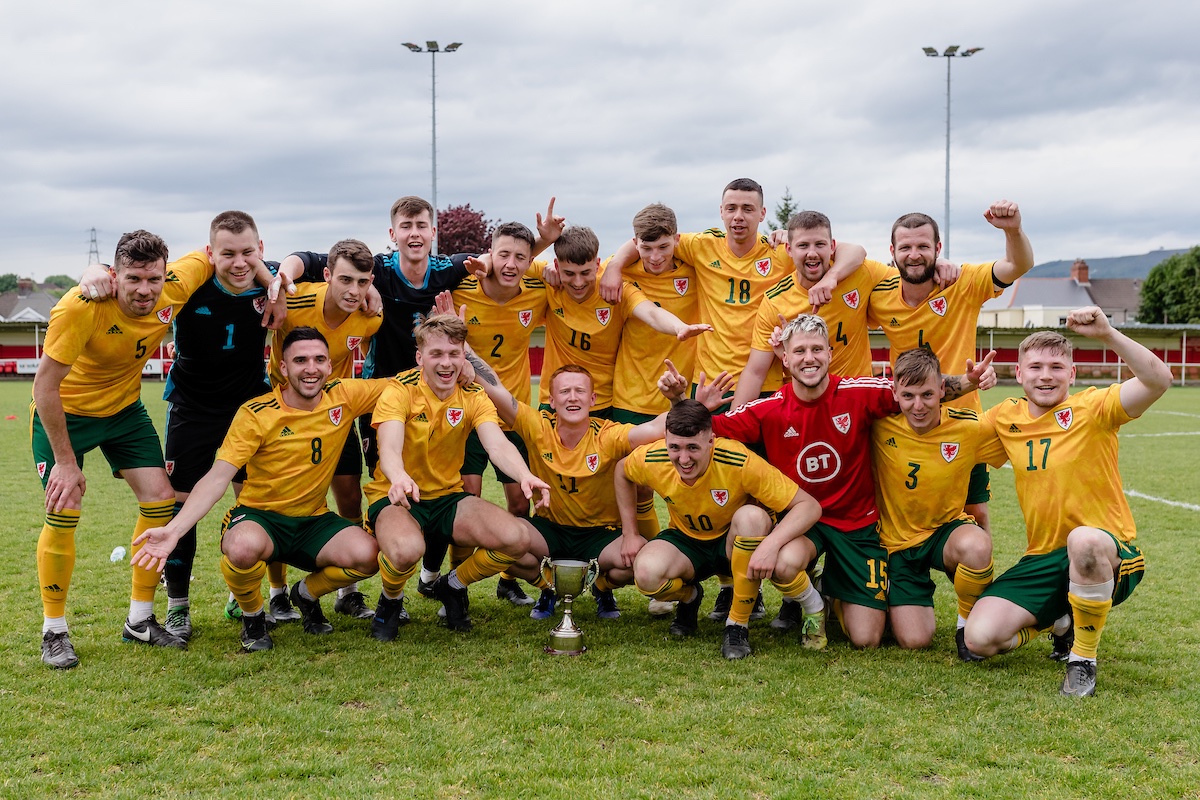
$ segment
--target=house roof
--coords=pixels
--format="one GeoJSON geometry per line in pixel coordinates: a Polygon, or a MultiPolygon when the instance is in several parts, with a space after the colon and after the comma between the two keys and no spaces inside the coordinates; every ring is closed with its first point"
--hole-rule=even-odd
{"type": "Polygon", "coordinates": [[[51,310],[58,301],[57,297],[44,291],[34,292],[22,295],[15,291],[0,294],[0,321],[48,322],[51,310]]]}
{"type": "Polygon", "coordinates": [[[1095,304],[1106,310],[1117,309],[1123,309],[1136,312],[1140,304],[1140,291],[1142,283],[1141,279],[1117,278],[1106,278],[1104,279],[1091,279],[1089,292],[1095,304]]]}
{"type": "Polygon", "coordinates": [[[1069,278],[1046,278],[1023,276],[998,297],[987,301],[982,307],[982,311],[994,311],[1031,306],[1041,306],[1077,308],[1094,304],[1087,290],[1069,278]]]}

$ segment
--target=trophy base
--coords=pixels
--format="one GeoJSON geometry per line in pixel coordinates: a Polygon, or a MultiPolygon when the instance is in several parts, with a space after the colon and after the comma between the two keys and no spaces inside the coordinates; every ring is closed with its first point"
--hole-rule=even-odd
{"type": "Polygon", "coordinates": [[[570,650],[558,649],[548,645],[544,647],[544,653],[549,655],[560,656],[577,656],[584,653],[589,649],[585,646],[582,646],[578,649],[570,650]]]}

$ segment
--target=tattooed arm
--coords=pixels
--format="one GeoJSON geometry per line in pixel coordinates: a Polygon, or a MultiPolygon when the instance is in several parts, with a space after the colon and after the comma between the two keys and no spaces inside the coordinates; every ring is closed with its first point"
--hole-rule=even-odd
{"type": "Polygon", "coordinates": [[[475,370],[476,381],[484,390],[495,406],[501,419],[507,426],[512,427],[516,420],[518,409],[518,401],[501,383],[496,374],[475,352],[468,347],[466,354],[467,360],[475,370]]]}
{"type": "Polygon", "coordinates": [[[956,399],[977,390],[986,390],[995,386],[997,381],[995,371],[991,364],[996,354],[994,350],[989,352],[977,365],[971,358],[966,361],[967,370],[964,374],[956,375],[943,375],[943,384],[945,388],[945,394],[943,399],[947,401],[956,399]]]}

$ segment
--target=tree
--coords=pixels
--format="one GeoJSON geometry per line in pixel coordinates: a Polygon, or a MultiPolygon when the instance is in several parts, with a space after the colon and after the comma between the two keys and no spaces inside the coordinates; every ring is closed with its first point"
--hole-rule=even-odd
{"type": "Polygon", "coordinates": [[[1164,323],[1200,324],[1200,245],[1188,251],[1172,256],[1152,268],[1142,286],[1138,320],[1145,324],[1164,323]]]}
{"type": "Polygon", "coordinates": [[[48,284],[63,290],[70,288],[78,283],[80,279],[63,274],[49,275],[42,283],[48,284]]]}
{"type": "Polygon", "coordinates": [[[18,278],[16,274],[10,273],[0,274],[0,293],[15,291],[18,285],[18,278]]]}
{"type": "Polygon", "coordinates": [[[485,219],[483,212],[474,210],[469,203],[461,206],[448,206],[445,210],[439,211],[437,223],[439,252],[447,254],[462,253],[482,253],[490,249],[492,232],[496,222],[485,219]]]}
{"type": "Polygon", "coordinates": [[[787,224],[791,217],[800,210],[790,192],[790,188],[785,186],[785,191],[779,203],[776,205],[774,213],[775,219],[767,219],[767,224],[770,230],[786,229],[787,224]]]}

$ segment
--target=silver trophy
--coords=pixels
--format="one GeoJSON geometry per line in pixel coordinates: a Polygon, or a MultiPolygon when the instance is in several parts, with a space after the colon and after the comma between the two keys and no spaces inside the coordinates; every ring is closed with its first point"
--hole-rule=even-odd
{"type": "Polygon", "coordinates": [[[548,556],[541,561],[541,575],[563,606],[563,616],[560,622],[550,633],[550,644],[543,649],[545,653],[553,655],[579,655],[587,650],[583,643],[583,632],[573,621],[570,609],[573,599],[587,591],[596,579],[599,572],[597,559],[593,559],[587,562],[575,560],[553,560],[548,556]]]}

